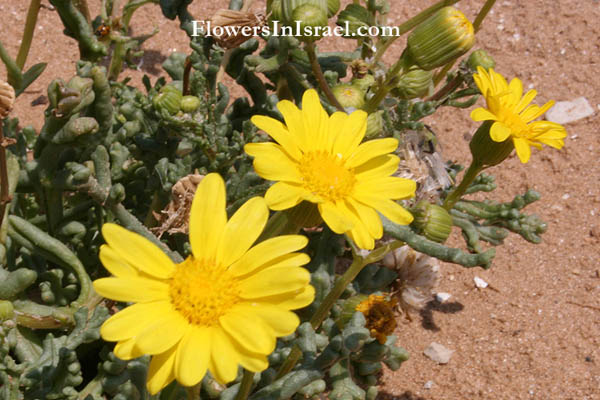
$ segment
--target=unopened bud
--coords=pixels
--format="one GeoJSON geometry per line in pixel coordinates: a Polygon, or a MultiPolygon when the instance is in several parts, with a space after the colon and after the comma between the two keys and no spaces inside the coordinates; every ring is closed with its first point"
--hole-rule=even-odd
{"type": "Polygon", "coordinates": [[[402,99],[408,100],[411,99],[424,97],[430,95],[433,91],[434,86],[433,81],[433,72],[424,70],[414,66],[399,77],[396,87],[393,91],[393,94],[402,99]]]}
{"type": "Polygon", "coordinates": [[[490,136],[490,128],[495,121],[484,121],[473,136],[469,145],[473,159],[473,163],[482,166],[494,166],[501,163],[503,161],[508,157],[514,148],[513,141],[509,138],[502,142],[495,142],[490,136]]]}
{"type": "Polygon", "coordinates": [[[367,122],[367,127],[366,131],[365,138],[369,139],[380,135],[383,130],[383,116],[384,110],[379,110],[368,115],[367,122]]]}
{"type": "Polygon", "coordinates": [[[493,58],[484,50],[480,49],[473,52],[470,55],[467,62],[469,68],[476,72],[479,66],[487,70],[495,67],[495,62],[493,58]]]}
{"type": "Polygon", "coordinates": [[[470,21],[466,18],[462,12],[453,7],[444,7],[435,13],[422,23],[415,28],[409,36],[407,42],[407,49],[412,60],[420,67],[425,70],[431,70],[447,63],[459,57],[464,54],[473,46],[475,38],[474,29],[470,21]]]}
{"type": "Polygon", "coordinates": [[[166,85],[161,88],[159,93],[155,95],[152,101],[154,106],[158,110],[166,110],[169,114],[173,115],[177,113],[180,109],[182,97],[183,97],[180,91],[175,87],[171,85],[166,85]]]}
{"type": "Polygon", "coordinates": [[[347,108],[352,108],[359,109],[363,106],[365,102],[364,97],[364,92],[358,87],[354,85],[350,84],[341,84],[332,88],[332,92],[342,107],[347,108]]]}
{"type": "Polygon", "coordinates": [[[452,225],[452,218],[446,209],[438,205],[429,203],[427,201],[421,200],[411,211],[415,218],[412,224],[416,229],[418,233],[430,240],[439,243],[444,243],[451,233],[452,225]]]}
{"type": "Polygon", "coordinates": [[[191,113],[195,111],[199,108],[200,104],[200,100],[197,96],[187,95],[182,97],[180,105],[181,106],[181,110],[186,113],[191,113]]]}

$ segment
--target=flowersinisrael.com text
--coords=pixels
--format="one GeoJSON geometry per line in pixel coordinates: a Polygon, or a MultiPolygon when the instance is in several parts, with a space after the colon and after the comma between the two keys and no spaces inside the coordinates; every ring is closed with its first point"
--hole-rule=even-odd
{"type": "Polygon", "coordinates": [[[382,36],[400,36],[400,29],[396,26],[360,26],[354,32],[351,28],[347,20],[343,26],[318,26],[314,27],[306,26],[302,27],[300,21],[296,21],[294,26],[280,24],[279,21],[273,21],[272,27],[268,25],[256,26],[245,26],[235,25],[221,26],[219,25],[213,26],[210,21],[201,21],[193,20],[193,32],[192,36],[199,36],[204,34],[209,37],[234,36],[242,35],[250,37],[262,35],[283,36],[318,36],[322,37],[335,36],[339,37],[382,36]]]}

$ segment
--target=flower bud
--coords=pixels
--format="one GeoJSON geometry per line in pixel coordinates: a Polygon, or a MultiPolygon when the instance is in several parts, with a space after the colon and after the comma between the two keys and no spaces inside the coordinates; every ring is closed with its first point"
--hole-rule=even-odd
{"type": "Polygon", "coordinates": [[[424,70],[414,66],[405,73],[400,76],[395,89],[393,90],[393,94],[402,99],[408,100],[411,99],[424,97],[430,95],[433,91],[434,86],[433,81],[433,72],[424,70]]]}
{"type": "Polygon", "coordinates": [[[467,62],[468,65],[471,70],[476,71],[479,66],[487,70],[495,67],[495,62],[493,58],[484,50],[480,49],[473,52],[470,55],[467,62]]]}
{"type": "Polygon", "coordinates": [[[379,110],[368,115],[367,122],[367,127],[365,137],[368,139],[374,137],[379,136],[383,130],[383,110],[379,110]]]}
{"type": "Polygon", "coordinates": [[[282,0],[268,0],[267,3],[267,13],[269,16],[269,20],[272,21],[283,21],[282,0]]]}
{"type": "Polygon", "coordinates": [[[472,155],[474,164],[487,167],[499,164],[507,158],[515,147],[511,139],[509,138],[502,142],[497,142],[491,139],[489,131],[492,125],[495,121],[484,121],[473,136],[469,145],[472,155]]]}
{"type": "Polygon", "coordinates": [[[293,21],[298,21],[301,35],[300,39],[304,41],[314,41],[321,37],[319,30],[327,26],[328,22],[326,12],[319,6],[312,4],[304,4],[294,9],[292,16],[293,21]]]}
{"type": "Polygon", "coordinates": [[[12,86],[7,83],[3,81],[0,81],[0,120],[6,117],[12,109],[15,99],[15,92],[12,86]]]}
{"type": "Polygon", "coordinates": [[[186,113],[191,113],[195,111],[199,108],[200,104],[200,100],[197,96],[187,95],[182,97],[180,105],[182,111],[186,113]]]}
{"type": "Polygon", "coordinates": [[[421,200],[411,211],[415,218],[412,224],[417,230],[417,232],[432,241],[439,243],[444,243],[451,233],[452,223],[452,218],[446,209],[438,205],[429,203],[427,201],[421,200]]]}
{"type": "Polygon", "coordinates": [[[435,13],[422,23],[415,28],[409,36],[407,42],[407,49],[412,60],[420,67],[425,70],[431,70],[447,63],[459,57],[464,54],[473,46],[475,38],[474,29],[470,21],[465,17],[463,13],[453,7],[444,7],[435,13]]]}
{"type": "Polygon", "coordinates": [[[180,91],[175,87],[171,85],[167,85],[162,87],[157,95],[155,95],[152,101],[154,106],[157,110],[166,110],[169,114],[173,115],[177,113],[180,109],[182,97],[183,97],[180,91]]]}
{"type": "Polygon", "coordinates": [[[327,7],[328,11],[327,14],[330,19],[332,17],[339,11],[340,7],[340,0],[327,0],[327,7]]]}
{"type": "MultiPolygon", "coordinates": [[[[327,18],[327,11],[328,9],[327,0],[281,0],[282,22],[287,25],[295,25],[295,21],[299,20],[292,15],[295,9],[303,5],[307,4],[311,4],[316,6],[325,13],[325,18],[327,18]]],[[[327,23],[325,21],[325,26],[327,23]]]]}
{"type": "Polygon", "coordinates": [[[347,108],[352,108],[359,109],[363,106],[365,102],[364,97],[364,92],[358,87],[354,85],[350,84],[341,84],[332,88],[332,92],[342,107],[347,108]]]}
{"type": "Polygon", "coordinates": [[[357,4],[349,4],[338,16],[336,24],[344,28],[348,27],[346,34],[352,37],[352,35],[357,35],[359,28],[364,27],[363,30],[368,28],[369,13],[366,8],[357,4]]]}

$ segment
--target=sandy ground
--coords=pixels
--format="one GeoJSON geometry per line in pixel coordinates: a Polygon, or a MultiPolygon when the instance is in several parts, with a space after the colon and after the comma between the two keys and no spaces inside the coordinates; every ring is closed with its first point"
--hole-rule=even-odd
{"type": "MultiPolygon", "coordinates": [[[[538,105],[550,99],[561,101],[585,96],[595,110],[595,116],[567,125],[568,136],[563,150],[547,149],[534,153],[530,162],[524,166],[514,157],[490,171],[497,179],[496,199],[506,201],[532,187],[543,194],[543,200],[527,208],[548,222],[549,228],[541,245],[533,245],[514,235],[498,248],[493,267],[486,271],[444,264],[439,291],[451,293],[453,297],[444,305],[432,303],[410,322],[401,321],[397,333],[400,342],[412,355],[398,372],[385,371],[381,380],[381,399],[425,400],[458,399],[600,399],[600,162],[600,136],[597,127],[600,110],[599,56],[600,32],[600,2],[596,0],[516,1],[499,0],[478,35],[478,47],[486,49],[496,60],[498,71],[509,78],[517,76],[528,86],[538,89],[538,105]],[[423,355],[423,351],[433,340],[455,351],[448,365],[438,365],[423,355]],[[491,284],[487,289],[476,289],[473,280],[476,275],[491,284]]],[[[28,63],[49,62],[46,71],[17,101],[14,113],[22,123],[42,127],[44,105],[31,106],[31,102],[43,94],[51,78],[70,79],[79,52],[74,41],[62,35],[60,20],[44,0],[28,63]]],[[[171,50],[187,51],[187,40],[176,23],[162,18],[158,7],[150,5],[134,15],[135,34],[146,33],[158,26],[162,32],[144,44],[146,51],[140,71],[126,71],[136,82],[145,73],[155,77],[161,74],[160,64],[171,50]]],[[[469,119],[469,110],[452,110],[441,111],[428,121],[437,133],[447,157],[465,164],[469,162],[468,144],[464,137],[478,126],[469,119]]],[[[16,55],[28,4],[19,0],[1,0],[0,5],[0,39],[11,54],[16,55]]],[[[421,0],[407,2],[393,0],[390,22],[399,24],[434,1],[421,0]]],[[[216,9],[226,7],[226,0],[196,1],[189,8],[197,19],[207,19],[216,9]]],[[[471,19],[484,1],[464,0],[457,5],[471,19]]],[[[400,39],[386,58],[390,63],[404,48],[400,39]]],[[[340,49],[339,41],[329,40],[319,44],[321,49],[340,49]]],[[[89,0],[93,15],[97,12],[100,1],[89,0]]],[[[258,0],[254,9],[259,10],[264,3],[258,0]]],[[[0,66],[0,77],[5,78],[5,71],[0,66]]]]}

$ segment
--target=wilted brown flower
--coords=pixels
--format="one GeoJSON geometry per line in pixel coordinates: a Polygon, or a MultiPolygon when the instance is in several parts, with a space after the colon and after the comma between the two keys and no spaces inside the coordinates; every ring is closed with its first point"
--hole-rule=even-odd
{"type": "Polygon", "coordinates": [[[215,27],[223,27],[223,34],[219,36],[214,36],[217,43],[223,48],[228,49],[237,47],[246,41],[254,36],[243,32],[244,27],[250,27],[253,34],[255,32],[254,28],[263,26],[266,22],[266,18],[264,14],[260,13],[255,13],[244,11],[239,11],[224,9],[220,9],[211,17],[210,21],[213,32],[215,27]]]}
{"type": "Polygon", "coordinates": [[[12,109],[15,99],[15,92],[12,86],[5,82],[0,80],[0,120],[6,117],[12,109]]]}
{"type": "Polygon", "coordinates": [[[356,311],[360,311],[365,316],[367,329],[369,329],[371,336],[377,339],[381,344],[385,344],[387,337],[393,333],[397,325],[394,312],[395,307],[397,303],[396,299],[387,300],[385,296],[373,294],[356,306],[356,311]]]}

